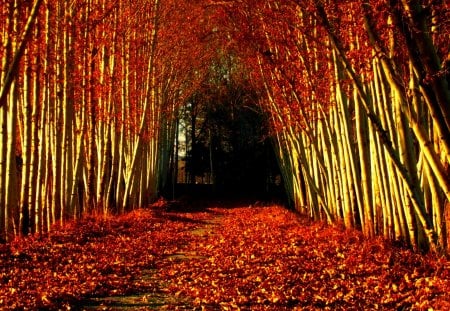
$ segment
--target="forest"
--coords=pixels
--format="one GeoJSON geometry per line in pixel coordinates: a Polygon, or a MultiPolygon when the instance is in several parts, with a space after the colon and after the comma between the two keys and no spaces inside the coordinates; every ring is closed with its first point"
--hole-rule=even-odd
{"type": "Polygon", "coordinates": [[[450,4],[444,0],[338,0],[117,0],[0,0],[0,244],[8,250],[12,244],[50,236],[66,226],[92,218],[121,217],[175,196],[177,182],[208,184],[228,194],[241,190],[256,195],[279,190],[280,182],[286,208],[311,220],[360,232],[364,239],[381,239],[427,256],[447,256],[450,248],[450,4]],[[186,165],[182,174],[179,163],[183,160],[186,165]],[[184,151],[180,152],[182,140],[184,136],[184,151]]]}

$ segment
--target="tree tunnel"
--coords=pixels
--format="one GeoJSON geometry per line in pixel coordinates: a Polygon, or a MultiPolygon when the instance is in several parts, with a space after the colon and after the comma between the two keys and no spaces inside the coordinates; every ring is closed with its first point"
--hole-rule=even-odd
{"type": "Polygon", "coordinates": [[[444,1],[377,1],[185,0],[89,1],[36,0],[32,1],[3,1],[0,7],[1,58],[0,87],[0,239],[7,239],[19,233],[47,232],[54,223],[93,213],[121,213],[153,203],[163,193],[174,193],[175,184],[208,185],[223,193],[257,194],[266,192],[281,176],[288,200],[297,211],[310,217],[359,229],[368,237],[378,235],[405,242],[413,248],[447,249],[450,244],[450,116],[448,3],[444,1]]]}
{"type": "Polygon", "coordinates": [[[256,89],[245,75],[245,71],[235,58],[229,55],[225,55],[220,59],[212,64],[202,84],[186,101],[179,111],[178,127],[174,151],[177,164],[171,167],[175,171],[169,173],[176,177],[176,191],[171,196],[179,196],[187,193],[231,198],[282,199],[284,190],[272,140],[267,117],[259,104],[259,98],[261,91],[256,89]]]}

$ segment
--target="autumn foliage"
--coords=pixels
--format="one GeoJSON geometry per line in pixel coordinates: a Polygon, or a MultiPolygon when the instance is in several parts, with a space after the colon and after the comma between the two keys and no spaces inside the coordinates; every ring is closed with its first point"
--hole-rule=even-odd
{"type": "MultiPolygon", "coordinates": [[[[196,202],[190,205],[170,204],[172,211],[167,211],[165,203],[134,211],[121,217],[109,218],[90,218],[61,227],[55,227],[51,236],[44,238],[22,238],[2,246],[0,261],[0,307],[7,310],[26,308],[33,309],[80,309],[93,303],[93,298],[115,296],[141,295],[140,306],[150,308],[152,295],[167,297],[157,305],[161,309],[175,310],[186,308],[194,310],[303,310],[358,310],[365,309],[396,310],[400,309],[417,310],[444,310],[450,307],[450,267],[447,261],[428,255],[415,254],[401,246],[394,246],[379,239],[366,240],[360,232],[309,220],[280,206],[255,203],[249,205],[236,203],[209,204],[196,202]]],[[[113,310],[114,306],[103,303],[102,310],[113,310]]]]}
{"type": "Polygon", "coordinates": [[[162,188],[169,184],[169,166],[174,164],[174,144],[178,109],[197,88],[208,64],[217,51],[213,46],[198,49],[201,35],[203,7],[194,5],[188,1],[115,1],[94,0],[84,1],[41,0],[37,1],[0,1],[0,25],[2,43],[0,47],[1,68],[0,187],[0,240],[9,240],[16,235],[48,231],[52,224],[88,214],[120,213],[154,201],[162,188]]]}
{"type": "Polygon", "coordinates": [[[279,206],[258,206],[254,207],[240,207],[224,210],[220,223],[202,236],[194,237],[185,251],[193,250],[204,259],[177,262],[167,265],[167,278],[174,283],[169,287],[174,294],[193,296],[195,304],[224,309],[279,310],[308,309],[350,310],[373,309],[424,309],[431,308],[445,310],[450,304],[448,290],[450,273],[448,262],[413,254],[404,248],[390,246],[379,239],[365,240],[359,232],[312,222],[279,206]]]}
{"type": "MultiPolygon", "coordinates": [[[[389,1],[173,0],[110,1],[106,0],[0,0],[0,307],[7,309],[63,309],[87,305],[99,297],[162,294],[175,299],[161,304],[168,308],[280,310],[301,309],[357,310],[364,309],[450,309],[450,266],[444,257],[450,246],[450,100],[449,1],[389,1]],[[224,76],[215,65],[226,58],[236,70],[229,76],[252,100],[269,130],[291,210],[280,206],[184,206],[177,212],[167,210],[164,202],[142,209],[157,200],[163,189],[175,185],[173,170],[178,160],[176,145],[181,108],[188,105],[193,94],[214,99],[208,78],[224,76]]],[[[226,106],[235,94],[225,94],[226,88],[215,88],[226,106]]]]}
{"type": "Polygon", "coordinates": [[[414,249],[430,249],[438,252],[448,247],[448,203],[450,199],[449,166],[450,141],[448,104],[450,100],[448,74],[448,44],[444,44],[449,32],[448,16],[449,8],[446,2],[420,1],[398,2],[382,1],[248,1],[227,2],[223,9],[230,23],[239,25],[231,37],[248,43],[245,61],[259,75],[255,85],[266,92],[259,103],[264,107],[273,131],[287,192],[293,205],[301,212],[329,222],[343,222],[346,227],[359,227],[367,237],[382,235],[392,240],[405,241],[414,249]]]}

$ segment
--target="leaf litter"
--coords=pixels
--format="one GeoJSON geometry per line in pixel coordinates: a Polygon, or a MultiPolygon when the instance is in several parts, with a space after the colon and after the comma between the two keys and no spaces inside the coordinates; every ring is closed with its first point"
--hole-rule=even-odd
{"type": "Polygon", "coordinates": [[[195,310],[450,310],[450,264],[448,260],[431,255],[417,254],[408,249],[390,244],[379,238],[366,240],[360,232],[309,220],[279,205],[255,206],[220,204],[204,205],[198,209],[167,210],[159,204],[116,217],[91,217],[60,227],[53,228],[52,235],[43,237],[35,236],[20,238],[8,244],[0,245],[0,309],[10,310],[35,309],[60,310],[97,308],[103,310],[138,309],[195,310]]]}

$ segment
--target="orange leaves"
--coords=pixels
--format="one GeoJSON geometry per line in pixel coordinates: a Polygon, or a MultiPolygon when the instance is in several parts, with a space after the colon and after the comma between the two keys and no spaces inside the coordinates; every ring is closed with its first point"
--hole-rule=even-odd
{"type": "Polygon", "coordinates": [[[172,281],[171,290],[191,297],[199,307],[235,310],[241,309],[268,310],[289,310],[294,308],[342,310],[353,309],[384,309],[432,307],[438,305],[449,305],[449,297],[439,299],[434,296],[450,284],[449,278],[439,279],[439,285],[429,276],[420,281],[419,276],[432,275],[434,261],[429,257],[426,261],[420,256],[403,249],[399,249],[386,245],[380,240],[364,241],[360,233],[327,226],[321,223],[311,223],[282,208],[273,206],[262,208],[239,208],[228,210],[219,227],[208,236],[194,237],[190,247],[199,250],[207,259],[176,262],[170,268],[172,273],[163,275],[172,281]],[[417,282],[424,286],[413,286],[417,282]],[[416,295],[422,298],[414,301],[416,295]]]}
{"type": "Polygon", "coordinates": [[[65,228],[56,228],[50,239],[36,239],[32,237],[19,239],[1,250],[0,255],[0,309],[10,309],[27,307],[33,309],[40,308],[68,308],[79,301],[92,296],[119,295],[141,292],[153,292],[158,286],[154,280],[140,277],[144,270],[154,269],[157,259],[162,257],[165,251],[176,249],[184,240],[183,231],[193,227],[193,223],[169,220],[155,212],[147,210],[140,210],[114,219],[88,218],[80,222],[68,224],[65,228]]]}
{"type": "Polygon", "coordinates": [[[359,232],[328,226],[322,223],[313,223],[281,207],[274,206],[223,209],[209,208],[204,211],[169,213],[156,206],[154,210],[140,210],[117,218],[101,219],[92,218],[57,230],[51,240],[30,238],[19,240],[0,250],[0,308],[54,308],[67,309],[89,297],[120,296],[141,293],[150,302],[149,293],[169,293],[173,296],[168,304],[175,308],[182,305],[195,310],[296,310],[309,309],[341,310],[450,309],[450,265],[447,260],[415,254],[408,250],[386,244],[380,239],[364,240],[359,232]]]}

